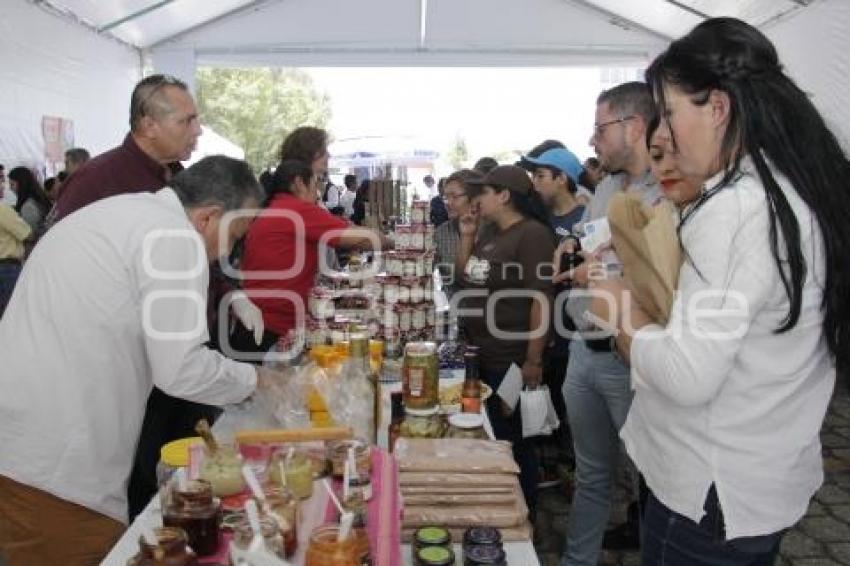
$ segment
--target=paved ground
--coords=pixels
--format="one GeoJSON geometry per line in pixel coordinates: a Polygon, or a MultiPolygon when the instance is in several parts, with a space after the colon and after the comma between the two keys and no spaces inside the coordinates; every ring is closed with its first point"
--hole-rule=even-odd
{"type": "MultiPolygon", "coordinates": [[[[850,396],[843,380],[840,379],[821,432],[826,480],[824,485],[815,496],[804,519],[785,535],[777,566],[817,566],[850,565],[850,396]]],[[[535,543],[542,566],[555,566],[562,551],[564,535],[570,507],[567,487],[548,488],[541,493],[538,514],[538,530],[535,543]]],[[[600,565],[611,566],[631,566],[640,564],[638,552],[606,552],[601,556],[600,565]]],[[[621,484],[612,513],[612,523],[623,522],[626,496],[626,491],[621,484]]]]}

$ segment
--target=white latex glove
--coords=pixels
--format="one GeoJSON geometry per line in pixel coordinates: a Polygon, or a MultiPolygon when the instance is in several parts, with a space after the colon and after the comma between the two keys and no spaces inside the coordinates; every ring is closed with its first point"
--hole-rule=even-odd
{"type": "Polygon", "coordinates": [[[261,343],[264,332],[264,325],[262,313],[260,309],[250,301],[243,291],[235,291],[232,296],[231,306],[235,315],[248,330],[253,330],[256,345],[261,343]]]}

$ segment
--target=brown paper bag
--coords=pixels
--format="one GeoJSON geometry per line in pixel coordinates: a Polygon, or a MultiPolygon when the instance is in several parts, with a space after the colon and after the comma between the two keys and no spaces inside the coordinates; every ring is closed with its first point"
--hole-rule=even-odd
{"type": "Polygon", "coordinates": [[[651,208],[642,203],[638,197],[630,193],[619,193],[612,198],[608,210],[608,218],[612,236],[612,243],[623,265],[624,273],[638,303],[657,324],[666,325],[670,315],[682,260],[680,245],[675,226],[676,212],[671,203],[664,201],[651,208]]]}

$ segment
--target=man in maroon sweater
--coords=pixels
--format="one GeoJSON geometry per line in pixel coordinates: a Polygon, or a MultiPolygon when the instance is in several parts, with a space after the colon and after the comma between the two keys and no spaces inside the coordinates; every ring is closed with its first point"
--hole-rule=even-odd
{"type": "Polygon", "coordinates": [[[130,109],[130,131],[121,145],[90,160],[70,175],[64,183],[56,206],[55,217],[57,221],[79,209],[100,199],[120,194],[146,191],[153,192],[165,186],[172,175],[182,169],[180,161],[188,159],[195,147],[201,128],[194,100],[185,83],[167,75],[152,75],[139,82],[133,91],[130,109]]]}

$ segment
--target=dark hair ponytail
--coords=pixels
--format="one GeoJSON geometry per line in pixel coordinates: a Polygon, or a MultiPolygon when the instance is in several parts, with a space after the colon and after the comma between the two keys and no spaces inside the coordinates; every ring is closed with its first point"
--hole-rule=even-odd
{"type": "Polygon", "coordinates": [[[535,220],[552,230],[546,208],[539,194],[534,190],[524,193],[511,190],[506,187],[492,187],[498,191],[507,190],[510,194],[509,204],[519,213],[524,217],[535,220]]]}
{"type": "Polygon", "coordinates": [[[312,170],[309,164],[299,160],[293,159],[288,159],[280,162],[272,175],[264,184],[266,195],[265,207],[278,195],[282,193],[292,194],[296,178],[301,180],[309,187],[313,174],[312,170]]]}
{"type": "Polygon", "coordinates": [[[786,197],[771,171],[771,165],[788,178],[793,188],[810,209],[818,222],[824,242],[826,275],[822,307],[824,311],[823,329],[828,347],[841,366],[850,363],[850,262],[850,198],[846,186],[850,173],[850,165],[839,143],[805,93],[783,72],[774,46],[759,30],[732,17],[706,20],[685,36],[675,41],[647,69],[647,79],[662,115],[665,107],[663,84],[673,85],[690,95],[697,105],[707,102],[710,91],[716,89],[727,93],[731,102],[729,122],[721,147],[720,156],[724,174],[717,186],[709,188],[684,219],[683,223],[710,198],[732,182],[739,173],[742,157],[749,156],[764,187],[769,212],[771,250],[790,303],[789,313],[777,331],[784,332],[795,326],[800,316],[803,286],[807,268],[802,250],[800,225],[786,197]]]}

